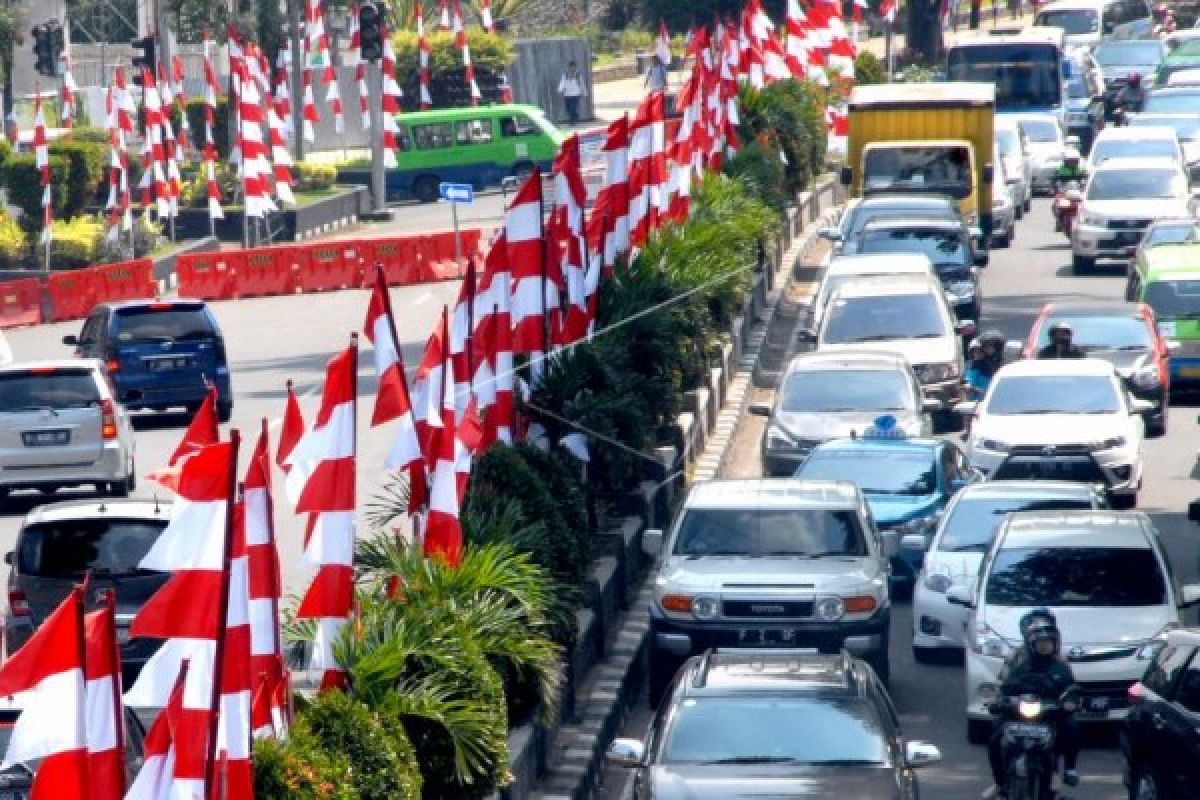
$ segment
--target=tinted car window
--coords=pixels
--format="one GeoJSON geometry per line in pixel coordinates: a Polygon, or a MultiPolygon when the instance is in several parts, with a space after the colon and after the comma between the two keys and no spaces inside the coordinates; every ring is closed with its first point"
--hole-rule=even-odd
{"type": "Polygon", "coordinates": [[[1023,376],[1002,378],[994,383],[987,402],[987,413],[1005,415],[1061,413],[1115,413],[1122,407],[1115,387],[1109,378],[1101,376],[1023,376]]]}
{"type": "Polygon", "coordinates": [[[1074,344],[1085,349],[1101,349],[1140,350],[1150,348],[1153,344],[1151,332],[1146,321],[1140,318],[1128,316],[1111,316],[1113,317],[1056,315],[1045,321],[1039,330],[1037,346],[1042,347],[1049,343],[1049,330],[1053,322],[1064,321],[1072,326],[1074,344]]]}
{"type": "Polygon", "coordinates": [[[1192,712],[1200,712],[1200,666],[1193,665],[1184,673],[1176,691],[1176,701],[1186,709],[1192,712]]]}
{"type": "MultiPolygon", "coordinates": [[[[1144,169],[1138,170],[1123,169],[1097,173],[1088,186],[1087,199],[1094,200],[1137,199],[1143,198],[1164,199],[1182,197],[1187,193],[1183,176],[1175,170],[1155,169],[1144,169]]],[[[1141,143],[1149,149],[1150,143],[1141,143]]]]}
{"type": "Polygon", "coordinates": [[[914,391],[907,375],[897,370],[877,369],[842,369],[838,370],[806,370],[790,375],[783,388],[782,412],[809,412],[911,410],[916,406],[914,391]]]}
{"type": "Polygon", "coordinates": [[[1100,164],[1112,158],[1145,156],[1150,157],[1163,157],[1177,159],[1178,155],[1176,142],[1161,138],[1149,138],[1147,139],[1110,139],[1101,141],[1097,143],[1091,156],[1093,164],[1100,164]]]}
{"type": "Polygon", "coordinates": [[[11,372],[0,374],[0,413],[44,409],[82,408],[98,404],[101,398],[95,377],[90,370],[58,369],[44,372],[11,372]]]}
{"type": "Polygon", "coordinates": [[[157,341],[209,337],[214,335],[213,327],[209,318],[202,308],[174,308],[161,310],[148,308],[123,309],[116,317],[116,337],[119,342],[148,340],[157,341]]]}
{"type": "Polygon", "coordinates": [[[1027,499],[978,496],[969,496],[959,500],[947,518],[939,546],[940,550],[985,552],[992,541],[996,529],[1008,513],[1026,511],[1077,509],[1090,509],[1093,505],[1084,498],[1027,499]]]}
{"type": "Polygon", "coordinates": [[[1160,319],[1187,317],[1200,313],[1200,280],[1163,280],[1150,282],[1145,289],[1144,300],[1155,312],[1160,319]]]}
{"type": "Polygon", "coordinates": [[[1182,668],[1188,663],[1194,651],[1191,646],[1167,645],[1159,654],[1142,679],[1142,683],[1150,690],[1161,696],[1168,696],[1182,668]]]}
{"type": "Polygon", "coordinates": [[[756,697],[687,698],[679,707],[665,737],[663,750],[659,761],[666,764],[771,763],[862,765],[888,765],[890,756],[882,722],[874,708],[859,700],[756,697]]]}
{"type": "Polygon", "coordinates": [[[1038,26],[1062,28],[1067,35],[1077,35],[1093,33],[1099,31],[1100,22],[1099,15],[1096,11],[1087,9],[1073,9],[1057,11],[1046,11],[1039,14],[1035,23],[1038,26]]]}
{"type": "Polygon", "coordinates": [[[816,556],[831,555],[864,556],[867,552],[866,542],[857,517],[853,512],[823,509],[688,509],[682,519],[674,553],[681,555],[747,555],[754,556],[777,555],[816,556]]]}
{"type": "Polygon", "coordinates": [[[885,298],[875,297],[855,297],[835,299],[829,309],[823,340],[828,343],[849,343],[911,338],[936,338],[947,334],[948,325],[940,312],[936,297],[931,293],[906,295],[890,295],[885,298]]]}
{"type": "Polygon", "coordinates": [[[889,253],[893,252],[916,253],[928,256],[936,267],[945,266],[962,267],[970,262],[966,239],[961,233],[941,230],[915,229],[895,229],[882,231],[868,231],[863,233],[857,252],[861,254],[889,253]]]}
{"type": "Polygon", "coordinates": [[[26,528],[21,533],[16,555],[18,572],[26,576],[69,579],[80,579],[89,571],[98,574],[129,574],[147,572],[139,569],[138,565],[164,528],[166,523],[137,520],[90,519],[37,524],[26,528]]]}
{"type": "Polygon", "coordinates": [[[1162,605],[1166,598],[1165,580],[1154,554],[1149,548],[1061,547],[1047,548],[1023,547],[1001,550],[996,556],[986,587],[986,603],[999,606],[1128,607],[1162,605]]]}
{"type": "Polygon", "coordinates": [[[895,451],[873,450],[866,452],[850,449],[822,449],[813,452],[797,472],[797,476],[809,479],[852,481],[857,484],[863,492],[875,494],[912,495],[928,495],[937,488],[936,466],[931,453],[918,451],[895,451]]]}
{"type": "Polygon", "coordinates": [[[1162,59],[1162,51],[1161,46],[1157,41],[1149,40],[1144,42],[1109,42],[1099,44],[1093,52],[1096,61],[1103,67],[1110,67],[1148,65],[1158,64],[1162,59]]]}

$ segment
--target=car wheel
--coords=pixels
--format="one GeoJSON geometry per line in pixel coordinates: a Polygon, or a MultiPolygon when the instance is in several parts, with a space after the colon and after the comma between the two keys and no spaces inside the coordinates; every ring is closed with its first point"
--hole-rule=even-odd
{"type": "Polygon", "coordinates": [[[131,493],[135,490],[137,485],[136,468],[136,463],[132,459],[130,462],[129,471],[125,483],[127,491],[131,493]]]}
{"type": "Polygon", "coordinates": [[[1129,794],[1130,800],[1162,800],[1165,796],[1160,789],[1158,777],[1151,769],[1144,772],[1139,770],[1131,783],[1129,794]]]}
{"type": "Polygon", "coordinates": [[[1095,259],[1091,257],[1072,255],[1072,269],[1075,274],[1084,274],[1090,272],[1095,267],[1095,259]]]}
{"type": "Polygon", "coordinates": [[[1147,437],[1154,438],[1159,438],[1165,435],[1167,431],[1167,413],[1165,408],[1160,414],[1152,418],[1147,422],[1146,431],[1147,437]]]}
{"type": "Polygon", "coordinates": [[[424,203],[433,203],[438,199],[439,193],[439,187],[438,180],[432,176],[423,176],[415,181],[413,185],[413,192],[419,202],[424,203]]]}
{"type": "Polygon", "coordinates": [[[874,670],[881,683],[885,686],[889,685],[890,675],[890,659],[887,644],[887,640],[885,636],[884,647],[878,652],[866,659],[874,670]]]}
{"type": "Polygon", "coordinates": [[[217,403],[217,411],[218,421],[222,423],[226,423],[230,421],[232,414],[232,403],[217,403]]]}
{"type": "Polygon", "coordinates": [[[1137,504],[1138,493],[1136,491],[1130,494],[1115,494],[1110,497],[1110,504],[1114,510],[1127,510],[1134,509],[1137,504]]]}
{"type": "Polygon", "coordinates": [[[987,744],[991,736],[993,727],[991,721],[987,720],[982,720],[968,719],[967,724],[967,738],[968,742],[974,745],[980,745],[987,744]]]}
{"type": "Polygon", "coordinates": [[[997,249],[1008,248],[1011,242],[1011,230],[1002,235],[994,234],[993,237],[993,247],[997,249]]]}

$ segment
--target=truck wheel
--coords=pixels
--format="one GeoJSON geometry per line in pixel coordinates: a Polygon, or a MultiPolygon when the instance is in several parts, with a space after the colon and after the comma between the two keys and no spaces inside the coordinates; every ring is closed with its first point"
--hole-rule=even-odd
{"type": "Polygon", "coordinates": [[[1073,273],[1078,275],[1087,273],[1093,270],[1095,265],[1095,259],[1090,257],[1072,255],[1072,269],[1073,273]]]}
{"type": "Polygon", "coordinates": [[[438,199],[439,193],[438,180],[432,176],[425,176],[417,179],[414,183],[413,189],[414,194],[418,200],[423,203],[433,203],[438,199]]]}

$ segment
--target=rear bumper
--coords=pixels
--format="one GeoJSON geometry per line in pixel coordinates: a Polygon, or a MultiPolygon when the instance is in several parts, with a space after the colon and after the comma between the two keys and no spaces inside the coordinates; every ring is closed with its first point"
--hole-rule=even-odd
{"type": "MultiPolygon", "coordinates": [[[[202,402],[208,390],[205,377],[199,373],[189,373],[185,376],[176,376],[173,383],[168,384],[163,381],[137,378],[114,379],[118,400],[130,408],[157,407],[193,406],[202,402]],[[130,394],[136,391],[142,394],[137,400],[131,399],[130,394]]],[[[217,390],[218,402],[224,405],[232,405],[232,391],[228,370],[216,373],[211,379],[217,390]]]]}
{"type": "MultiPolygon", "coordinates": [[[[7,489],[36,488],[51,489],[66,486],[124,481],[128,477],[130,457],[119,441],[105,443],[101,457],[92,463],[76,463],[50,466],[18,467],[0,462],[0,487],[7,489]]],[[[47,458],[53,458],[53,452],[47,452],[47,458]]]]}
{"type": "Polygon", "coordinates": [[[651,644],[653,651],[684,658],[714,647],[759,647],[763,646],[817,648],[823,652],[835,653],[845,649],[856,655],[864,656],[887,650],[890,619],[890,609],[886,607],[876,612],[870,619],[851,622],[820,623],[809,621],[740,622],[688,623],[665,618],[651,603],[651,644]],[[757,633],[758,641],[747,641],[747,632],[757,633]],[[780,633],[790,637],[786,644],[777,642],[780,633]]]}

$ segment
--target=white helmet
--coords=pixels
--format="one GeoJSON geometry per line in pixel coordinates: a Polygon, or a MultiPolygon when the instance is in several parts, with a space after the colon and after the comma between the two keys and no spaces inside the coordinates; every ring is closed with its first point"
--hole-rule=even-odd
{"type": "Polygon", "coordinates": [[[1071,161],[1077,161],[1081,160],[1081,155],[1078,149],[1074,147],[1067,147],[1063,154],[1063,158],[1064,162],[1071,161]]]}
{"type": "Polygon", "coordinates": [[[1078,151],[1081,147],[1081,138],[1077,135],[1070,135],[1065,138],[1065,144],[1067,148],[1072,148],[1078,151]]]}

